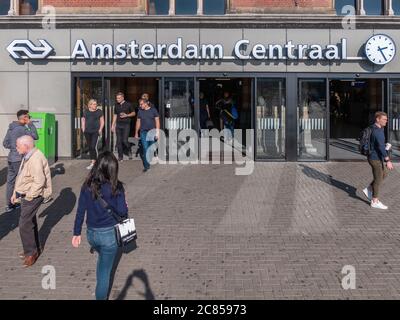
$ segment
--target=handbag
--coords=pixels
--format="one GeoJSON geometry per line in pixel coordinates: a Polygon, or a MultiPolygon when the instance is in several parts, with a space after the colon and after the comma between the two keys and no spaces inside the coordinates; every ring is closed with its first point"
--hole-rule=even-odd
{"type": "Polygon", "coordinates": [[[100,196],[99,196],[98,200],[104,209],[117,220],[118,223],[114,226],[116,237],[117,243],[119,247],[123,247],[127,245],[131,242],[137,240],[137,235],[135,223],[133,218],[129,218],[124,219],[116,213],[114,209],[100,196]]]}

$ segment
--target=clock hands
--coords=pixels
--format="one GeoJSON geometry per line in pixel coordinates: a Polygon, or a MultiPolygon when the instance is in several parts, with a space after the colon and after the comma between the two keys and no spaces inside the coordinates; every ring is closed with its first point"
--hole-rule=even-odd
{"type": "Polygon", "coordinates": [[[386,62],[387,60],[387,59],[383,52],[384,50],[388,48],[389,47],[385,47],[381,48],[382,47],[378,46],[378,50],[382,55],[386,62]]]}

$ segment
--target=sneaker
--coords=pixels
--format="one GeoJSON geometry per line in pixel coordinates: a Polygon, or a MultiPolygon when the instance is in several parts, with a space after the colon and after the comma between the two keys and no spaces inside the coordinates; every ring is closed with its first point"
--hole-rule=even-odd
{"type": "Polygon", "coordinates": [[[385,210],[386,210],[389,208],[383,204],[383,203],[378,200],[379,201],[375,202],[371,201],[371,207],[374,208],[385,210]]]}
{"type": "Polygon", "coordinates": [[[87,170],[91,170],[94,166],[94,165],[92,162],[90,165],[86,167],[87,170]]]}
{"type": "Polygon", "coordinates": [[[367,199],[370,201],[372,200],[372,191],[370,187],[366,187],[368,188],[363,189],[363,192],[367,199]]]}

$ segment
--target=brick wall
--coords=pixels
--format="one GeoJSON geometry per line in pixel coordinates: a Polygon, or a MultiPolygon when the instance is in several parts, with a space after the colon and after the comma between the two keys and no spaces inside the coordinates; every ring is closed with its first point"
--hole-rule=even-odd
{"type": "MultiPolygon", "coordinates": [[[[228,0],[230,4],[229,7],[229,13],[333,13],[333,0],[228,0]]],[[[57,8],[57,12],[62,13],[145,13],[147,0],[42,0],[42,5],[51,5],[57,8]]]]}
{"type": "Polygon", "coordinates": [[[333,0],[265,0],[230,0],[230,9],[231,13],[301,13],[333,13],[333,0]]]}
{"type": "Polygon", "coordinates": [[[43,6],[50,5],[56,7],[58,13],[63,13],[144,13],[146,0],[42,0],[43,6]]]}
{"type": "Polygon", "coordinates": [[[140,5],[141,1],[139,0],[43,0],[43,5],[51,5],[57,7],[136,7],[140,5]]]}

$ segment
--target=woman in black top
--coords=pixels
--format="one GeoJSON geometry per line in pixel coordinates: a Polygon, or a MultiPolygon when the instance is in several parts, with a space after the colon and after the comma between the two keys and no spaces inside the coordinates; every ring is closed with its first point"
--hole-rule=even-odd
{"type": "Polygon", "coordinates": [[[102,131],[104,127],[104,118],[102,110],[98,109],[97,105],[97,101],[95,99],[91,99],[88,103],[88,108],[84,112],[82,119],[82,131],[84,134],[89,149],[91,164],[87,167],[88,171],[92,169],[96,161],[98,155],[98,151],[97,149],[99,138],[102,134],[102,131]]]}

